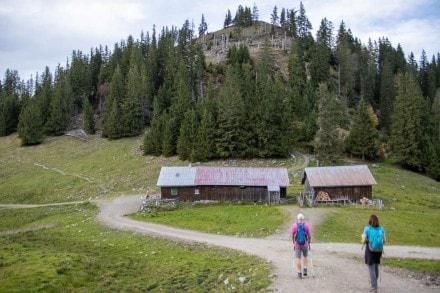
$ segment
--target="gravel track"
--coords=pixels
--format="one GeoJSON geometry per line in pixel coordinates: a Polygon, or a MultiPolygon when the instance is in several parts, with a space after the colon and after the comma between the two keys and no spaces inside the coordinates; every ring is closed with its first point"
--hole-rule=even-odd
{"type": "MultiPolygon", "coordinates": [[[[330,243],[312,243],[312,249],[310,255],[313,264],[309,269],[309,277],[299,279],[295,278],[296,272],[293,268],[293,248],[289,235],[290,223],[275,234],[263,239],[244,238],[212,234],[182,229],[156,224],[136,221],[124,216],[138,211],[140,194],[116,198],[112,200],[96,202],[100,209],[99,220],[104,224],[113,228],[124,230],[131,230],[147,235],[154,235],[162,238],[190,242],[194,241],[216,246],[239,250],[259,257],[270,262],[273,268],[273,283],[269,290],[276,292],[290,292],[294,291],[305,292],[367,292],[369,287],[368,274],[367,268],[363,262],[363,252],[360,244],[330,243]]],[[[404,271],[381,267],[381,277],[379,283],[380,292],[439,292],[439,288],[422,279],[410,276],[404,271]]],[[[386,246],[385,257],[440,259],[440,248],[411,247],[403,246],[386,246]]],[[[305,213],[306,219],[312,226],[317,224],[324,212],[320,209],[308,209],[305,213]]],[[[285,207],[284,211],[289,214],[289,217],[293,220],[300,209],[296,207],[285,207]]]]}

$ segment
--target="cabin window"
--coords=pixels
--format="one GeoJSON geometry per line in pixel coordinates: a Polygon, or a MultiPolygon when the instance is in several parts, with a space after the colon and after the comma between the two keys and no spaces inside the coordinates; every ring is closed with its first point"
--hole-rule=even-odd
{"type": "Polygon", "coordinates": [[[171,195],[173,196],[177,196],[177,188],[171,188],[171,195]]]}
{"type": "Polygon", "coordinates": [[[195,189],[194,193],[195,195],[199,195],[200,193],[199,189],[195,189]]]}

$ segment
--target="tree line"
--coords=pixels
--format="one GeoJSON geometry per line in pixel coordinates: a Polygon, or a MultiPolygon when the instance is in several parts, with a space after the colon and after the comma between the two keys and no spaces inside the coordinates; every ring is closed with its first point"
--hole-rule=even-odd
{"type": "MultiPolygon", "coordinates": [[[[177,155],[181,160],[204,161],[220,158],[286,157],[296,148],[305,148],[314,153],[322,165],[336,164],[347,154],[367,160],[389,159],[409,169],[424,173],[436,179],[440,180],[440,53],[429,60],[424,51],[417,62],[412,52],[406,58],[400,45],[396,48],[385,38],[363,44],[342,22],[336,31],[332,22],[323,18],[315,37],[302,2],[299,9],[281,9],[281,18],[275,6],[271,18],[272,34],[281,31],[292,36],[291,50],[283,52],[288,56],[287,76],[277,68],[277,60],[269,40],[262,46],[259,58],[253,58],[245,44],[230,46],[225,63],[206,64],[203,50],[194,30],[194,25],[186,20],[181,29],[164,27],[159,35],[154,28],[136,40],[132,36],[115,44],[113,50],[100,46],[86,54],[75,50],[65,66],[58,65],[53,75],[48,68],[33,80],[21,81],[17,71],[8,69],[0,86],[0,135],[4,136],[17,132],[23,145],[34,145],[43,142],[45,136],[62,135],[72,124],[73,118],[82,117],[82,127],[90,134],[97,132],[110,140],[133,136],[144,135],[144,154],[171,156],[177,155]]],[[[253,9],[239,6],[233,25],[258,25],[258,8],[254,5],[253,9]]],[[[207,25],[203,14],[198,37],[207,33],[207,25]]],[[[224,26],[231,17],[229,9],[224,26]]]]}

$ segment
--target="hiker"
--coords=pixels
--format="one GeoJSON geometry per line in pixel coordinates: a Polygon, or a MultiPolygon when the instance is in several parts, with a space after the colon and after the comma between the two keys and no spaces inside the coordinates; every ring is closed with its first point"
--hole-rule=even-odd
{"type": "Polygon", "coordinates": [[[366,246],[365,251],[365,263],[368,267],[371,286],[370,292],[377,292],[377,282],[379,275],[379,268],[380,260],[382,256],[383,249],[383,245],[386,241],[385,234],[385,230],[379,225],[379,221],[378,217],[374,214],[372,214],[369,219],[368,226],[365,227],[362,236],[362,244],[366,246]]]}
{"type": "Polygon", "coordinates": [[[148,191],[147,189],[145,198],[148,203],[150,196],[149,189],[148,191]]]}
{"type": "Polygon", "coordinates": [[[302,278],[303,276],[307,276],[308,258],[308,254],[310,246],[309,246],[311,239],[312,235],[312,231],[309,225],[305,223],[303,214],[299,213],[297,216],[297,221],[293,225],[291,229],[292,240],[294,245],[295,254],[298,278],[302,278]],[[301,261],[303,255],[303,267],[301,261]]]}

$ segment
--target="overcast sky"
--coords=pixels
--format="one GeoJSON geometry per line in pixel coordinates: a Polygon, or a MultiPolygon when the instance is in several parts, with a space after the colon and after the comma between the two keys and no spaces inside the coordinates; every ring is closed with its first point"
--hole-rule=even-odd
{"type": "MultiPolygon", "coordinates": [[[[6,69],[17,69],[21,78],[27,80],[37,72],[41,73],[47,65],[53,73],[58,63],[65,65],[73,50],[79,50],[88,55],[91,48],[108,45],[111,50],[115,43],[126,39],[130,34],[137,40],[142,31],[151,33],[154,24],[158,33],[164,26],[181,28],[185,20],[193,21],[197,30],[203,13],[208,26],[209,32],[221,29],[228,9],[234,17],[239,5],[252,8],[255,3],[259,11],[259,19],[268,22],[275,5],[280,13],[282,8],[298,10],[300,1],[284,0],[273,1],[269,0],[236,1],[230,0],[217,1],[207,0],[49,0],[0,0],[0,74],[3,81],[6,69]]],[[[342,21],[363,44],[367,43],[369,38],[376,41],[381,37],[387,37],[395,48],[400,42],[406,57],[412,52],[418,62],[423,48],[426,52],[429,60],[440,51],[440,0],[303,0],[307,16],[312,23],[314,36],[324,16],[333,23],[336,31],[342,21]]]]}

